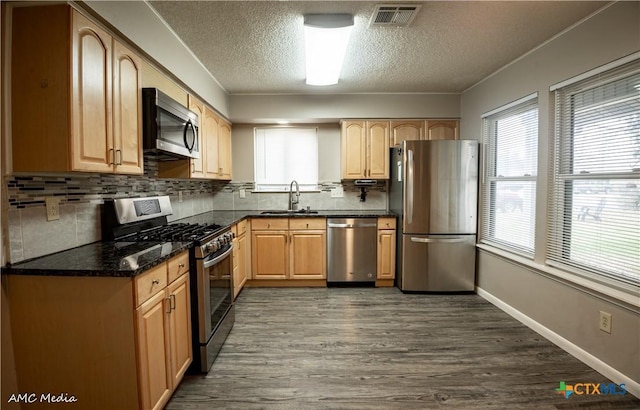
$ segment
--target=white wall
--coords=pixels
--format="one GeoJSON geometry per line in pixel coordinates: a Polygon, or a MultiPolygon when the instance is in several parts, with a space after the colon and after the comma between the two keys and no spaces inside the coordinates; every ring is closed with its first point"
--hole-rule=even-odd
{"type": "MultiPolygon", "coordinates": [[[[464,92],[461,98],[461,131],[463,138],[477,138],[481,131],[481,114],[535,92],[539,93],[539,151],[535,259],[529,263],[521,263],[499,257],[495,253],[484,251],[479,252],[477,284],[479,288],[567,341],[603,363],[603,367],[617,383],[625,377],[635,382],[635,394],[640,394],[640,315],[638,306],[620,300],[614,290],[587,283],[582,285],[556,277],[552,269],[545,267],[547,208],[546,202],[549,182],[549,153],[552,146],[553,108],[553,97],[549,91],[551,85],[640,50],[640,2],[617,2],[496,73],[479,84],[464,92]],[[609,335],[598,330],[598,316],[600,309],[612,313],[613,333],[609,335]]],[[[632,301],[634,294],[620,294],[632,301]]]]}
{"type": "Polygon", "coordinates": [[[246,123],[260,122],[274,124],[275,120],[282,119],[300,123],[319,122],[336,122],[341,119],[358,118],[456,118],[460,117],[460,94],[440,94],[349,94],[327,95],[230,95],[230,113],[232,121],[246,123]]]}

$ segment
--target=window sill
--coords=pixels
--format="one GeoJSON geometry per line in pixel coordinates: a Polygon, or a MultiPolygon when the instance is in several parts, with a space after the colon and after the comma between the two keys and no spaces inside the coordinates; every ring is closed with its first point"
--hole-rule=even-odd
{"type": "Polygon", "coordinates": [[[477,248],[482,251],[495,255],[510,262],[515,263],[523,267],[566,285],[616,304],[624,308],[629,309],[637,313],[640,311],[640,288],[634,286],[616,282],[607,278],[593,278],[573,273],[557,268],[537,263],[527,258],[484,244],[476,244],[477,248]]]}

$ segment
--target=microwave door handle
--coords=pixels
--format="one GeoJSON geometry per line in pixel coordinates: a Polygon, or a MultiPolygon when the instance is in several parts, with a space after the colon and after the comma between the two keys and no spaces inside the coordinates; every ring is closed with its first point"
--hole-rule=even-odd
{"type": "Polygon", "coordinates": [[[188,120],[185,125],[183,132],[184,143],[189,152],[193,152],[192,151],[197,141],[197,132],[195,127],[191,120],[188,120]],[[194,137],[192,142],[190,145],[188,139],[189,130],[191,129],[194,137]]]}

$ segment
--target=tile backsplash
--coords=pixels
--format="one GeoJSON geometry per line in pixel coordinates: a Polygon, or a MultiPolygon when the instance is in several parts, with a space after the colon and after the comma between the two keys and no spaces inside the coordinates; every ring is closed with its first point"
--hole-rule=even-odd
{"type": "MultiPolygon", "coordinates": [[[[8,260],[13,263],[101,240],[100,211],[105,199],[125,197],[139,197],[165,195],[170,197],[174,213],[169,220],[175,220],[214,210],[258,210],[285,209],[288,205],[288,193],[254,193],[252,182],[235,182],[157,178],[157,163],[151,158],[145,158],[145,175],[83,174],[79,173],[39,175],[19,174],[5,177],[3,182],[7,200],[3,207],[3,213],[8,231],[8,260]],[[46,221],[45,197],[54,197],[59,200],[60,220],[46,221]],[[242,189],[245,195],[239,195],[242,189]]],[[[348,183],[332,182],[322,182],[319,192],[301,192],[299,208],[311,207],[316,210],[383,210],[387,208],[386,182],[367,189],[366,201],[360,201],[360,189],[348,183]],[[344,196],[336,199],[330,194],[334,188],[343,185],[344,196]]]]}

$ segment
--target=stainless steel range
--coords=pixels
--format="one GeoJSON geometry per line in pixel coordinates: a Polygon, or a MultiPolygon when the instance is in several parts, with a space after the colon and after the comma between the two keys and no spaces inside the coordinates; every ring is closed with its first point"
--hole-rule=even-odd
{"type": "Polygon", "coordinates": [[[190,273],[192,313],[193,345],[194,360],[190,372],[208,372],[233,325],[235,320],[233,301],[232,265],[233,235],[229,228],[214,224],[203,224],[178,222],[169,224],[166,217],[173,212],[168,196],[142,198],[126,198],[106,201],[102,218],[103,239],[129,242],[184,241],[194,242],[190,252],[190,273]]]}

